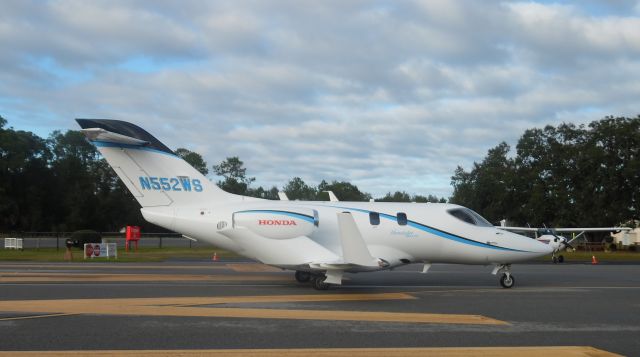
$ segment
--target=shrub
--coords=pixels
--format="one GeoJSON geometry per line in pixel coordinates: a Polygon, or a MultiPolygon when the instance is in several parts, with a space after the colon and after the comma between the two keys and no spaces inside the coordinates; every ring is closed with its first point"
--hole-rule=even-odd
{"type": "Polygon", "coordinates": [[[78,230],[80,231],[73,232],[71,236],[72,243],[76,247],[82,248],[84,244],[89,243],[101,243],[101,234],[93,230],[78,230]]]}

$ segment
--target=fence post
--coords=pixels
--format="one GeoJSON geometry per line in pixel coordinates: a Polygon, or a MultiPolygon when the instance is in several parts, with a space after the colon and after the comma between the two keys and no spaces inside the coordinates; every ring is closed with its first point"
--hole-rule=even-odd
{"type": "Polygon", "coordinates": [[[59,232],[56,232],[56,251],[59,251],[59,232]]]}
{"type": "Polygon", "coordinates": [[[164,237],[160,236],[159,241],[159,248],[161,249],[163,246],[163,238],[164,237]]]}

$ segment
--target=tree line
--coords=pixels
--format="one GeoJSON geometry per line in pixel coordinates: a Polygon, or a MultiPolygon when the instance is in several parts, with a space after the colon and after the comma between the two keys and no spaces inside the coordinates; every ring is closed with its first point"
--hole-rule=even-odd
{"type": "MultiPolygon", "coordinates": [[[[638,221],[640,208],[640,116],[633,118],[609,116],[586,125],[564,124],[526,130],[517,143],[515,152],[504,142],[489,150],[483,161],[474,163],[469,171],[458,166],[451,179],[453,194],[448,201],[473,209],[495,224],[505,218],[513,225],[552,226],[609,226],[638,221]]],[[[0,232],[23,231],[71,231],[88,228],[103,231],[115,231],[126,225],[141,225],[146,232],[163,230],[145,222],[141,216],[138,204],[96,149],[79,131],[53,132],[45,139],[27,131],[15,130],[0,115],[0,232]]],[[[332,191],[342,201],[368,201],[373,197],[349,182],[323,180],[316,186],[306,183],[299,177],[292,178],[282,188],[255,186],[256,178],[247,176],[244,164],[238,157],[230,157],[211,167],[212,173],[221,178],[216,184],[227,192],[274,200],[278,199],[278,191],[284,191],[291,200],[329,200],[327,191],[332,191]]],[[[444,197],[413,195],[402,190],[379,197],[375,201],[414,202],[448,202],[444,197]]],[[[179,148],[174,152],[206,176],[210,173],[208,165],[201,155],[184,148],[179,148]]]]}
{"type": "Polygon", "coordinates": [[[607,226],[637,222],[640,209],[640,116],[633,118],[609,116],[586,125],[564,124],[526,130],[517,142],[515,154],[511,152],[509,145],[503,142],[489,150],[485,158],[467,171],[458,166],[451,181],[454,190],[450,201],[473,209],[495,224],[503,218],[516,225],[584,227],[607,226]]]}
{"type": "MultiPolygon", "coordinates": [[[[0,116],[0,232],[31,231],[44,231],[65,232],[88,228],[100,231],[117,231],[126,225],[140,225],[144,231],[160,232],[164,230],[144,221],[139,210],[139,205],[96,149],[79,131],[54,132],[44,139],[31,132],[13,129],[4,118],[0,116]]],[[[213,173],[222,178],[216,183],[227,192],[267,199],[278,200],[278,187],[266,188],[252,185],[256,179],[247,176],[244,164],[238,157],[229,157],[219,164],[211,166],[213,173]]],[[[307,184],[300,177],[294,177],[281,188],[291,200],[328,200],[327,189],[332,191],[343,201],[369,201],[373,196],[359,190],[357,186],[345,181],[322,181],[316,186],[307,184]]],[[[447,202],[443,197],[414,195],[398,191],[377,199],[383,201],[447,202]]],[[[209,175],[209,166],[200,154],[184,148],[177,148],[175,153],[205,175],[209,175]]]]}

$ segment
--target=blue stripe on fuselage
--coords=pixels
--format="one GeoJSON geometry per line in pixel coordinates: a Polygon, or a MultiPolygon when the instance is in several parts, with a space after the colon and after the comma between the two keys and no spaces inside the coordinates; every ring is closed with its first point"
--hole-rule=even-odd
{"type": "MultiPolygon", "coordinates": [[[[530,253],[526,251],[515,249],[495,246],[480,242],[443,231],[420,223],[412,220],[408,220],[407,225],[420,230],[443,238],[461,243],[479,247],[497,250],[530,253]]],[[[378,213],[382,217],[389,220],[396,221],[398,217],[388,214],[375,211],[347,207],[335,206],[328,206],[330,207],[351,210],[368,214],[372,212],[378,213]]]]}

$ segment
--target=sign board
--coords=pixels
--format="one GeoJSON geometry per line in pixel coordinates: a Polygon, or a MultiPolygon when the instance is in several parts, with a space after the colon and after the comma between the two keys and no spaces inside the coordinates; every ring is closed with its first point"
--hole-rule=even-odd
{"type": "Polygon", "coordinates": [[[126,240],[129,241],[136,241],[140,240],[141,233],[140,228],[139,226],[127,226],[126,229],[126,240]]]}
{"type": "Polygon", "coordinates": [[[107,258],[114,257],[117,259],[117,243],[88,243],[84,245],[84,259],[91,258],[91,259],[96,258],[107,258]]]}
{"type": "Polygon", "coordinates": [[[5,242],[4,247],[6,249],[23,249],[23,239],[21,238],[5,238],[5,242]]]}

